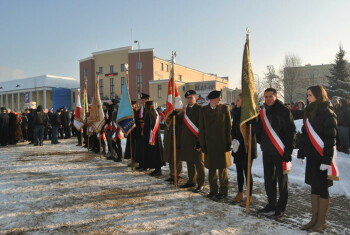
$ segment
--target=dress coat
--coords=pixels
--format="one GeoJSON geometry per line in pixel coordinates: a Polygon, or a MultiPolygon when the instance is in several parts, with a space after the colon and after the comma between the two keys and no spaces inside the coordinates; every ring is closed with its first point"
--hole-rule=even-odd
{"type": "Polygon", "coordinates": [[[149,140],[151,129],[152,128],[153,129],[155,125],[156,121],[157,113],[156,115],[157,110],[151,109],[149,111],[145,113],[144,128],[144,142],[145,160],[144,165],[145,163],[146,168],[159,168],[163,165],[162,162],[163,147],[162,145],[160,133],[160,124],[156,132],[155,145],[151,145],[149,144],[149,140]]]}
{"type": "MultiPolygon", "coordinates": [[[[173,153],[173,145],[174,147],[173,138],[173,116],[169,115],[164,119],[165,125],[163,142],[164,146],[164,151],[162,156],[162,160],[163,162],[174,163],[173,158],[174,160],[173,153]]],[[[179,161],[181,156],[180,157],[181,153],[180,150],[181,150],[182,122],[180,117],[182,110],[177,110],[179,115],[176,115],[176,123],[175,127],[176,141],[176,153],[177,161],[179,161]]]]}
{"type": "Polygon", "coordinates": [[[231,139],[231,117],[229,107],[225,105],[221,104],[217,105],[215,109],[211,108],[210,103],[202,108],[200,112],[199,125],[199,131],[200,145],[203,152],[203,146],[207,151],[204,158],[204,164],[207,169],[221,169],[226,168],[232,165],[232,161],[231,157],[230,148],[232,140],[231,139]]]}
{"type": "Polygon", "coordinates": [[[0,114],[0,144],[2,145],[6,145],[8,141],[9,135],[9,115],[7,113],[3,112],[1,113],[0,114]]]}
{"type": "Polygon", "coordinates": [[[302,134],[299,148],[297,157],[301,159],[307,158],[306,164],[305,179],[305,183],[313,186],[318,187],[323,184],[327,184],[328,186],[332,186],[332,181],[327,179],[327,171],[320,171],[320,165],[322,164],[331,165],[332,160],[334,152],[334,148],[336,144],[337,126],[337,119],[336,114],[332,111],[330,102],[327,101],[322,103],[318,109],[317,108],[315,103],[312,103],[306,108],[311,110],[311,112],[316,112],[315,118],[311,121],[309,116],[308,118],[312,127],[324,143],[324,148],[323,150],[324,156],[321,156],[313,146],[306,130],[305,125],[302,126],[302,134]]]}
{"type": "MultiPolygon", "coordinates": [[[[199,144],[199,137],[197,137],[193,134],[184,121],[184,112],[181,113],[180,118],[182,125],[181,137],[180,141],[181,141],[180,147],[181,145],[180,152],[180,160],[192,163],[202,160],[202,155],[200,151],[196,150],[196,144],[200,145],[199,144]]],[[[190,108],[187,104],[186,113],[186,114],[196,127],[199,128],[199,117],[201,109],[201,106],[196,103],[190,108]]]]}

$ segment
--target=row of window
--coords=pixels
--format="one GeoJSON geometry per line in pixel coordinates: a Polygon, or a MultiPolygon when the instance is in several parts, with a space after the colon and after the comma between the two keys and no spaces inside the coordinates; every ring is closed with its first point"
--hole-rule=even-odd
{"type": "MultiPolygon", "coordinates": [[[[110,96],[111,98],[115,97],[114,89],[115,85],[114,81],[114,77],[110,77],[110,96]]],[[[139,91],[142,91],[142,77],[141,75],[137,75],[136,77],[137,81],[137,87],[139,91]]],[[[104,85],[103,84],[103,79],[100,79],[99,82],[99,87],[100,97],[102,97],[104,96],[103,89],[104,85]]],[[[125,77],[121,77],[121,93],[122,91],[122,86],[125,85],[125,77]]]]}
{"type": "MultiPolygon", "coordinates": [[[[142,61],[137,61],[136,66],[136,68],[140,70],[141,68],[142,70],[142,61]]],[[[120,71],[122,72],[126,71],[126,67],[125,64],[121,64],[121,66],[120,71]]],[[[110,65],[109,72],[109,73],[113,73],[115,72],[114,67],[114,65],[110,65]]],[[[84,70],[84,77],[87,77],[88,75],[88,70],[86,67],[84,70]]],[[[103,74],[103,67],[101,67],[103,66],[99,67],[98,72],[101,74],[103,74]]]]}

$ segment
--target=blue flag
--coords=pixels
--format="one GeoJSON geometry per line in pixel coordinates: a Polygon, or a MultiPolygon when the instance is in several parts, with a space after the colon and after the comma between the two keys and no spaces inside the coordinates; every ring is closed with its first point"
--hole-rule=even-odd
{"type": "Polygon", "coordinates": [[[130,103],[129,93],[127,88],[125,84],[123,84],[122,87],[122,91],[120,103],[118,110],[116,123],[121,129],[124,133],[126,135],[128,135],[132,129],[136,127],[135,122],[133,110],[130,103]]]}

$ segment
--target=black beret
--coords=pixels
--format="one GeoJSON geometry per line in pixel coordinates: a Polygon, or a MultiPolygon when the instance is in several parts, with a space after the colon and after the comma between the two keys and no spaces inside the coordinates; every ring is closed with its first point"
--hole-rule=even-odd
{"type": "Polygon", "coordinates": [[[137,103],[136,101],[131,101],[132,106],[133,105],[137,103]]]}
{"type": "Polygon", "coordinates": [[[5,107],[1,107],[1,111],[5,111],[7,109],[5,107]]]}
{"type": "Polygon", "coordinates": [[[219,98],[221,94],[221,91],[213,90],[215,91],[211,91],[208,96],[208,99],[212,99],[219,98]]]}
{"type": "Polygon", "coordinates": [[[153,101],[146,101],[145,104],[148,105],[153,105],[154,104],[153,101]]]}
{"type": "Polygon", "coordinates": [[[142,92],[141,99],[148,99],[151,97],[147,94],[143,93],[142,92]]]}
{"type": "Polygon", "coordinates": [[[188,90],[185,94],[185,98],[186,98],[190,95],[196,95],[196,91],[192,90],[188,90]]]}

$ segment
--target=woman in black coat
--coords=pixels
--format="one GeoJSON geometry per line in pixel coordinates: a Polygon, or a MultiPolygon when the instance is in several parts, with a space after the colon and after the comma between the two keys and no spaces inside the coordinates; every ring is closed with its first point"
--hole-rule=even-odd
{"type": "Polygon", "coordinates": [[[303,225],[301,229],[305,230],[310,229],[317,232],[321,232],[326,226],[326,218],[329,206],[329,194],[328,187],[332,186],[332,181],[328,179],[327,170],[331,165],[336,143],[337,125],[337,119],[335,113],[331,110],[332,107],[325,90],[322,86],[313,86],[308,88],[307,93],[307,97],[309,104],[305,110],[304,123],[302,130],[302,138],[300,142],[301,144],[298,153],[298,158],[301,159],[307,158],[305,177],[305,182],[311,186],[312,220],[307,224],[303,225]],[[312,128],[324,143],[323,156],[318,152],[311,141],[305,124],[308,119],[312,128]]]}
{"type": "MultiPolygon", "coordinates": [[[[248,154],[245,147],[245,144],[240,128],[241,104],[242,102],[240,93],[236,100],[236,105],[233,111],[233,121],[232,125],[231,134],[233,141],[233,148],[232,155],[234,158],[234,162],[236,166],[238,187],[238,194],[234,197],[233,202],[238,203],[242,201],[242,205],[246,207],[246,199],[243,200],[243,194],[244,176],[247,181],[248,158],[248,154]]],[[[252,153],[251,157],[252,161],[257,157],[256,137],[255,133],[252,133],[252,153]]],[[[251,194],[252,196],[253,180],[252,176],[250,173],[250,204],[252,203],[252,199],[251,194]]],[[[247,125],[252,124],[252,129],[253,131],[256,124],[255,119],[252,120],[245,124],[247,125]]]]}

